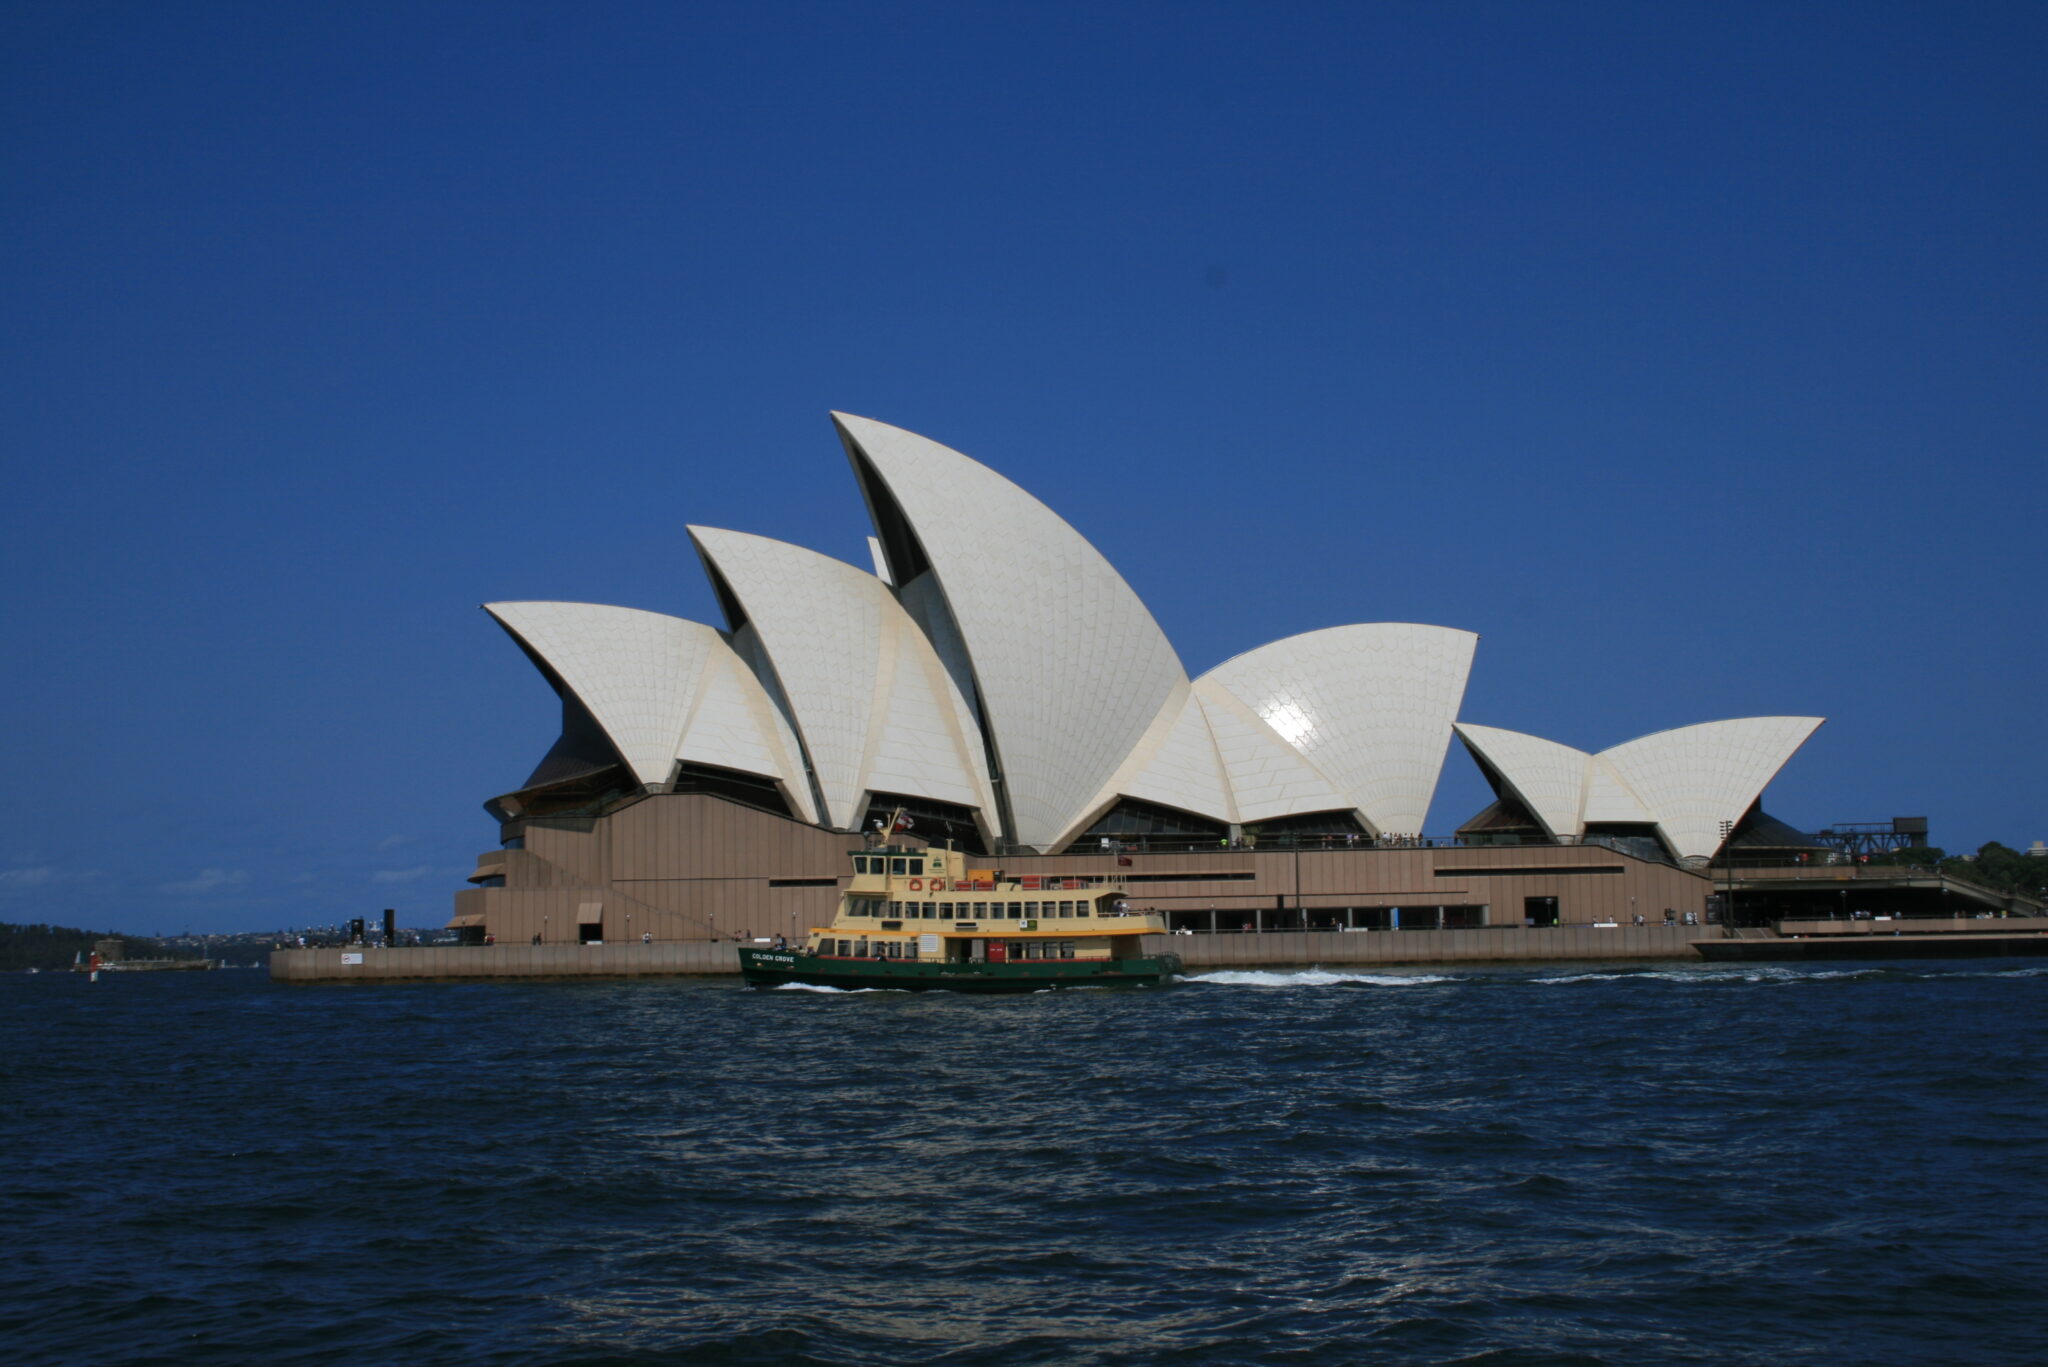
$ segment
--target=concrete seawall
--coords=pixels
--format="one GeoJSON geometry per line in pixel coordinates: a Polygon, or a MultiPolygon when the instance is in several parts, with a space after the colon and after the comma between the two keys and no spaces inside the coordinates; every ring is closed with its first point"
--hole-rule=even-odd
{"type": "Polygon", "coordinates": [[[269,975],[278,982],[301,982],[433,980],[483,980],[529,978],[620,978],[738,973],[737,946],[731,942],[704,942],[600,945],[517,945],[378,948],[372,947],[285,949],[272,952],[269,975]]]}
{"type": "MultiPolygon", "coordinates": [[[[1600,959],[1698,959],[1693,942],[1720,934],[1708,927],[1567,927],[1349,933],[1288,933],[1152,936],[1145,941],[1146,951],[1178,953],[1190,969],[1262,966],[1472,964],[1600,959]]],[[[402,981],[641,977],[738,974],[737,944],[719,942],[672,942],[651,944],[454,946],[386,949],[371,947],[274,950],[270,963],[271,977],[280,982],[402,981]]]]}

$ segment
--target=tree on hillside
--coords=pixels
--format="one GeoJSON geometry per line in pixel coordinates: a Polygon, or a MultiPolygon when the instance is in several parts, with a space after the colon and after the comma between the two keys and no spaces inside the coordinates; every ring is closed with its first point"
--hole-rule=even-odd
{"type": "Polygon", "coordinates": [[[1951,858],[1943,861],[1940,868],[1946,874],[1998,890],[2017,892],[2033,896],[2048,894],[2048,860],[2028,856],[1999,842],[1993,841],[1981,846],[1973,859],[1951,858]]]}
{"type": "Polygon", "coordinates": [[[70,967],[80,952],[89,954],[97,941],[114,938],[122,944],[124,957],[135,958],[167,957],[194,957],[188,953],[174,953],[153,939],[134,936],[117,936],[107,932],[40,924],[16,925],[0,923],[0,971],[20,971],[30,968],[52,971],[70,967]]]}

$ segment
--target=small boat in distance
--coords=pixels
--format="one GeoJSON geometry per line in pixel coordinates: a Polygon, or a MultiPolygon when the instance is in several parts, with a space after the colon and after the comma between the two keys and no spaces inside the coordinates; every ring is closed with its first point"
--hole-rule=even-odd
{"type": "Polygon", "coordinates": [[[830,926],[812,929],[803,948],[740,949],[742,976],[750,986],[804,985],[843,988],[1017,992],[1062,987],[1163,983],[1181,972],[1180,957],[1169,953],[1143,954],[1140,937],[1167,932],[1160,914],[1127,910],[1122,885],[1114,879],[1023,876],[1006,880],[996,869],[969,869],[961,852],[884,845],[851,854],[855,870],[830,926]]]}

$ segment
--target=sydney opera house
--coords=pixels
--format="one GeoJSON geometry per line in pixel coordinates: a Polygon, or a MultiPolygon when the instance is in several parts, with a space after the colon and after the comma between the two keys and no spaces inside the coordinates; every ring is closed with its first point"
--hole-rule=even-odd
{"type": "Polygon", "coordinates": [[[716,626],[639,610],[566,602],[505,602],[486,607],[560,697],[561,734],[523,784],[485,804],[500,823],[501,847],[482,856],[452,921],[470,941],[681,940],[797,934],[830,918],[850,851],[888,826],[910,841],[955,844],[1009,877],[1114,875],[1177,928],[1195,931],[1511,927],[1707,915],[1714,886],[1704,867],[1726,842],[1793,835],[1760,811],[1760,793],[1821,720],[1787,715],[1710,722],[1646,736],[1597,752],[1459,719],[1478,637],[1454,628],[1396,623],[1336,625],[1253,648],[1192,679],[1147,608],[1104,557],[1051,509],[992,469],[938,443],[881,422],[833,415],[872,522],[872,571],[745,531],[689,529],[724,620],[716,626]],[[1497,798],[1450,834],[1429,836],[1423,825],[1454,736],[1497,798]]]}

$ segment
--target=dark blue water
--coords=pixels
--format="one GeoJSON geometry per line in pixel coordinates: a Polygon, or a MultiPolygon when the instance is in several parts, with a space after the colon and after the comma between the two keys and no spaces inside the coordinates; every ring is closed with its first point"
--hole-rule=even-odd
{"type": "Polygon", "coordinates": [[[2048,1103],[2040,1045],[2048,969],[1989,962],[1873,968],[1455,970],[1433,975],[1240,974],[1163,989],[987,998],[749,990],[722,981],[284,989],[253,971],[109,978],[9,975],[0,988],[0,1360],[39,1363],[1486,1363],[2036,1363],[2047,1361],[2048,1103]]]}

